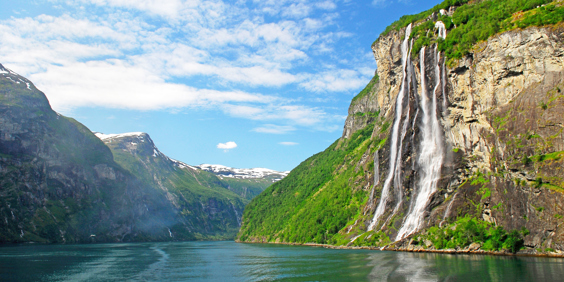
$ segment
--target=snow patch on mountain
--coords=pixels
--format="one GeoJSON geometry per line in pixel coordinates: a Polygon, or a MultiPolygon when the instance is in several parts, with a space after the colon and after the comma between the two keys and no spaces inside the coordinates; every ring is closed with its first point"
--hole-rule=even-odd
{"type": "MultiPolygon", "coordinates": [[[[104,140],[109,139],[113,139],[125,137],[137,137],[141,139],[143,139],[143,134],[147,134],[146,133],[140,132],[134,132],[118,134],[105,134],[98,132],[94,132],[94,133],[99,139],[104,140]]],[[[140,142],[144,142],[144,139],[143,141],[140,142]]]]}
{"type": "Polygon", "coordinates": [[[173,159],[169,158],[174,164],[176,166],[182,169],[185,168],[189,168],[193,170],[198,170],[198,168],[187,164],[183,162],[173,159]]]}
{"type": "Polygon", "coordinates": [[[271,169],[263,168],[257,168],[243,169],[233,168],[221,165],[202,164],[196,167],[200,169],[211,172],[219,176],[232,178],[245,179],[249,179],[264,178],[268,177],[272,178],[272,181],[275,182],[280,180],[288,175],[289,171],[280,172],[271,169]]]}
{"type": "Polygon", "coordinates": [[[95,135],[105,143],[112,143],[114,140],[119,142],[118,139],[129,137],[137,138],[138,142],[136,142],[129,140],[130,144],[136,147],[140,142],[144,142],[147,140],[148,144],[152,144],[153,148],[153,157],[159,157],[164,158],[171,162],[176,167],[182,169],[202,170],[210,172],[222,178],[224,177],[242,179],[267,179],[273,182],[279,181],[288,175],[289,171],[281,172],[266,168],[259,168],[241,169],[229,167],[221,165],[202,164],[198,166],[192,166],[180,161],[170,158],[158,150],[158,149],[154,144],[147,133],[139,132],[135,132],[116,134],[106,134],[98,132],[94,132],[95,135]]]}
{"type": "Polygon", "coordinates": [[[9,74],[18,75],[18,74],[7,68],[5,68],[1,63],[0,65],[0,74],[9,74]]]}

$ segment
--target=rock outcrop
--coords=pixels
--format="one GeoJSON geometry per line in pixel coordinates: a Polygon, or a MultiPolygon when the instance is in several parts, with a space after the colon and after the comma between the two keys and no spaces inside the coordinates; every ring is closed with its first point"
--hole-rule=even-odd
{"type": "MultiPolygon", "coordinates": [[[[363,91],[353,99],[341,138],[324,151],[307,159],[281,181],[272,186],[250,203],[246,210],[238,240],[250,242],[309,243],[415,251],[452,249],[452,252],[517,252],[524,246],[523,254],[556,254],[564,252],[564,27],[562,23],[541,27],[531,27],[498,33],[477,44],[460,59],[446,59],[437,42],[444,42],[446,25],[438,20],[440,15],[430,12],[428,18],[422,18],[403,28],[399,28],[400,20],[371,46],[378,65],[376,76],[363,91]],[[422,33],[429,42],[423,48],[414,50],[415,42],[422,33]],[[466,233],[462,244],[453,237],[466,233]],[[475,232],[479,242],[471,242],[475,232]],[[488,239],[493,232],[500,236],[488,239]],[[416,38],[410,36],[412,27],[416,38]],[[426,28],[423,33],[418,24],[426,28]]],[[[441,12],[452,17],[455,7],[441,12]]]]}
{"type": "MultiPolygon", "coordinates": [[[[478,44],[470,55],[449,65],[446,71],[445,96],[437,97],[446,146],[445,151],[446,161],[443,167],[438,189],[427,208],[423,229],[469,214],[511,230],[525,227],[531,232],[525,239],[525,245],[532,248],[564,250],[564,230],[561,225],[564,212],[564,192],[562,167],[564,167],[564,94],[564,27],[560,26],[534,27],[502,33],[478,44]],[[484,176],[488,184],[471,182],[478,174],[484,176]]],[[[347,138],[362,127],[355,124],[351,115],[361,116],[377,110],[390,121],[395,118],[394,105],[401,86],[402,67],[401,58],[401,39],[405,34],[405,28],[380,38],[372,47],[378,66],[378,84],[367,96],[352,102],[342,138],[347,138]]],[[[416,139],[406,138],[402,154],[402,177],[406,178],[402,187],[404,198],[402,213],[407,214],[410,204],[409,200],[417,194],[417,185],[411,179],[418,177],[418,169],[413,162],[420,150],[417,139],[419,121],[416,116],[420,90],[412,89],[410,93],[411,125],[417,125],[406,133],[416,139]]],[[[379,150],[379,180],[387,176],[388,153],[387,145],[379,150]]],[[[415,77],[421,88],[420,69],[427,67],[428,81],[433,77],[432,62],[421,63],[414,59],[415,77]]],[[[381,229],[393,238],[402,218],[381,229]]],[[[378,204],[380,184],[376,188],[375,196],[368,205],[372,211],[378,204]]],[[[390,134],[381,132],[382,128],[376,126],[372,136],[390,134]]],[[[367,177],[370,187],[373,177],[367,177]]],[[[426,58],[432,55],[427,51],[426,58]]]]}

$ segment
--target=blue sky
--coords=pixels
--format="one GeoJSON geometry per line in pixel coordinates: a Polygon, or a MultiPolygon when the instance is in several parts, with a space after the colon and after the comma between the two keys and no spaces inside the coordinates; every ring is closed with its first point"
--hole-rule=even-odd
{"type": "Polygon", "coordinates": [[[432,7],[441,1],[393,0],[354,1],[348,0],[241,0],[237,1],[203,0],[54,0],[11,1],[0,0],[0,63],[34,82],[47,96],[54,110],[78,120],[92,130],[108,134],[140,131],[149,133],[161,151],[170,157],[194,165],[204,163],[225,165],[240,168],[264,167],[279,170],[290,170],[310,156],[323,150],[340,137],[351,99],[368,83],[377,67],[370,48],[371,44],[386,27],[402,15],[417,13],[432,7]]]}

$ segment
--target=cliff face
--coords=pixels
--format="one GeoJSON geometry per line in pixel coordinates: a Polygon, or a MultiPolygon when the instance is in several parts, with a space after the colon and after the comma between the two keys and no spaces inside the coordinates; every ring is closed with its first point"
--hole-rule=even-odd
{"type": "Polygon", "coordinates": [[[172,208],[166,199],[138,181],[129,173],[114,162],[111,151],[84,126],[72,119],[60,115],[52,111],[44,94],[37,90],[30,81],[0,66],[0,242],[21,242],[28,241],[51,242],[70,242],[154,240],[164,237],[171,218],[172,208]]]}
{"type": "Polygon", "coordinates": [[[111,135],[98,134],[102,141],[87,128],[73,119],[62,116],[52,110],[44,94],[35,88],[30,81],[0,65],[0,243],[33,241],[46,243],[109,242],[230,239],[234,237],[240,225],[244,206],[248,203],[247,190],[261,190],[253,183],[223,181],[213,174],[171,159],[161,153],[146,133],[111,135]],[[229,188],[247,194],[239,196],[229,188]]]}
{"type": "MultiPolygon", "coordinates": [[[[532,27],[503,32],[475,45],[463,59],[448,62],[436,43],[447,36],[445,25],[438,20],[439,13],[431,13],[428,18],[398,30],[392,30],[373,44],[373,51],[378,67],[376,76],[361,93],[353,99],[341,138],[326,150],[306,160],[281,181],[272,186],[250,203],[246,210],[238,239],[242,241],[316,243],[351,246],[376,246],[391,249],[469,249],[472,241],[472,249],[517,251],[522,245],[529,251],[564,252],[564,231],[562,227],[564,210],[564,134],[564,49],[562,24],[545,27],[532,27]],[[432,42],[420,51],[412,51],[417,38],[410,39],[411,30],[430,21],[435,26],[424,33],[432,42]]],[[[451,16],[456,10],[452,9],[440,13],[451,16]]]]}
{"type": "MultiPolygon", "coordinates": [[[[471,55],[442,70],[444,58],[437,62],[432,60],[434,45],[426,49],[423,62],[420,55],[413,62],[413,80],[418,82],[408,90],[401,122],[408,125],[403,137],[403,147],[399,150],[401,154],[401,189],[396,190],[392,202],[399,207],[395,213],[387,212],[382,217],[388,219],[383,225],[381,221],[377,227],[393,239],[406,221],[406,215],[414,209],[414,199],[420,191],[418,179],[422,177],[421,163],[415,161],[422,153],[421,93],[425,87],[430,94],[438,90],[433,82],[436,76],[444,76],[444,82],[438,84],[438,88],[444,87],[444,93],[436,97],[438,114],[443,138],[443,162],[436,188],[425,207],[419,230],[446,223],[466,214],[472,214],[481,219],[504,227],[508,230],[526,227],[531,233],[525,237],[525,245],[534,248],[564,249],[564,231],[561,227],[564,201],[563,171],[564,161],[564,94],[564,60],[563,27],[559,26],[510,31],[495,36],[475,46],[471,55]],[[425,69],[425,86],[422,85],[421,68],[425,69]],[[472,181],[483,176],[485,183],[472,181]]],[[[366,97],[352,102],[342,138],[347,138],[360,128],[354,117],[378,111],[390,122],[397,117],[395,105],[402,88],[402,38],[405,34],[405,28],[380,38],[372,47],[378,66],[379,83],[366,97]]],[[[376,210],[382,195],[383,182],[389,174],[390,154],[390,141],[378,151],[379,175],[367,178],[366,187],[375,185],[374,197],[370,199],[363,213],[369,214],[376,210]]],[[[381,132],[382,127],[376,126],[372,135],[383,138],[393,132],[381,132]]],[[[372,221],[365,218],[363,225],[363,231],[372,221]]],[[[370,163],[375,158],[368,158],[363,162],[370,163]]]]}

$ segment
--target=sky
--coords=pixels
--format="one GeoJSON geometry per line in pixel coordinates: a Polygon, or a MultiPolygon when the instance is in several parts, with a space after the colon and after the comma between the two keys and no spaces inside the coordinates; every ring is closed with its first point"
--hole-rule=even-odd
{"type": "Polygon", "coordinates": [[[36,0],[24,1],[0,0],[0,63],[34,82],[35,86],[45,93],[55,111],[78,120],[93,131],[108,134],[131,132],[147,132],[161,152],[172,158],[193,165],[218,164],[239,168],[263,167],[283,171],[290,170],[309,157],[324,150],[341,136],[349,105],[353,97],[364,88],[373,76],[377,67],[370,46],[388,25],[403,15],[418,13],[433,7],[441,1],[391,0],[354,1],[350,0],[236,0],[36,0]]]}

